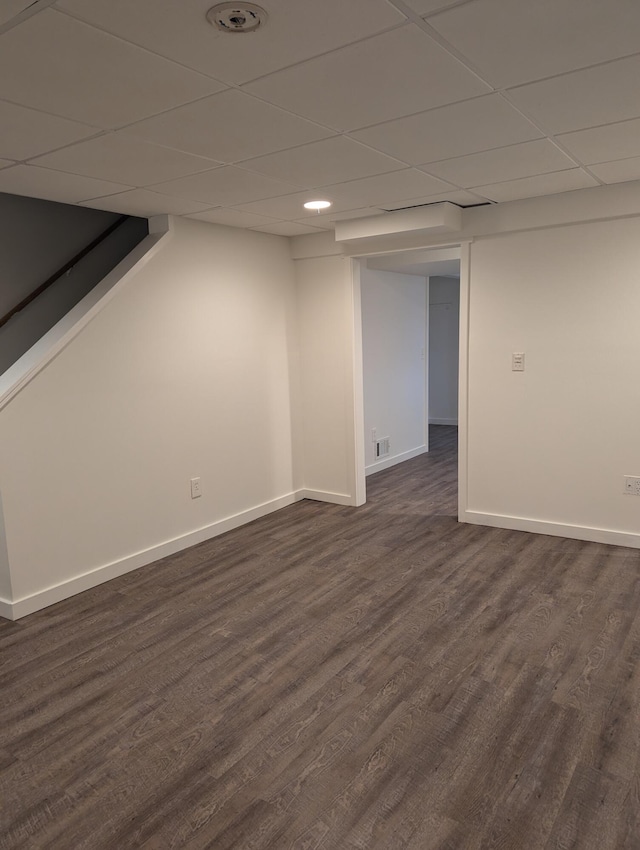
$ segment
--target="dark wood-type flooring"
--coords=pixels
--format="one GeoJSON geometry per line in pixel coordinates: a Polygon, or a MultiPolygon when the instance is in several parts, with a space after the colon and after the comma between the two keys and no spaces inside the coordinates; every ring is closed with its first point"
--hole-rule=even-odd
{"type": "Polygon", "coordinates": [[[0,620],[0,847],[57,850],[167,850],[171,848],[230,850],[474,850],[481,848],[609,850],[640,846],[640,551],[460,524],[455,521],[455,431],[433,427],[431,453],[369,478],[367,506],[355,509],[306,501],[13,623],[0,620]]]}

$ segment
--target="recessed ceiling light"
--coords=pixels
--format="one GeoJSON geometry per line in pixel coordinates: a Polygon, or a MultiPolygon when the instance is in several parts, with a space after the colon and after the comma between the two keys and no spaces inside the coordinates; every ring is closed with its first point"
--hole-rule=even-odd
{"type": "Polygon", "coordinates": [[[318,210],[325,209],[331,206],[333,204],[329,201],[325,200],[315,200],[304,203],[304,208],[312,210],[318,210]]]}
{"type": "Polygon", "coordinates": [[[254,31],[262,24],[266,23],[267,15],[264,9],[252,3],[244,2],[222,2],[209,9],[206,16],[208,21],[222,31],[232,33],[245,33],[254,31]]]}

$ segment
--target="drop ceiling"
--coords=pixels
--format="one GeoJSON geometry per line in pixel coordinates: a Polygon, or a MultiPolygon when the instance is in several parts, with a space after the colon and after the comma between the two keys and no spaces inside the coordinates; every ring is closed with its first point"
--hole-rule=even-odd
{"type": "Polygon", "coordinates": [[[143,216],[165,213],[289,236],[332,229],[335,221],[445,200],[464,206],[506,201],[640,179],[640,6],[635,0],[327,0],[262,0],[269,20],[252,34],[223,34],[206,22],[210,0],[3,0],[0,17],[0,191],[143,216]],[[331,210],[319,214],[303,210],[303,201],[318,197],[334,201],[331,210]]]}

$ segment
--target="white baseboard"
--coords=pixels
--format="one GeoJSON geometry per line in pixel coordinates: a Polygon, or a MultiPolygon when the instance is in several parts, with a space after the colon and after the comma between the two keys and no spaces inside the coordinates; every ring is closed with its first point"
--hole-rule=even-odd
{"type": "Polygon", "coordinates": [[[640,534],[583,526],[565,524],[506,515],[490,514],[467,510],[462,513],[459,518],[461,522],[499,528],[503,528],[561,537],[633,548],[640,548],[640,534]]]}
{"type": "Polygon", "coordinates": [[[437,425],[458,426],[458,418],[429,418],[429,425],[437,425]]]}
{"type": "Polygon", "coordinates": [[[345,506],[354,506],[355,502],[353,497],[349,495],[309,489],[297,490],[298,499],[307,499],[324,502],[332,503],[345,506]]]}
{"type": "Polygon", "coordinates": [[[422,446],[415,449],[396,455],[389,457],[365,467],[365,475],[367,476],[391,467],[397,464],[413,458],[428,452],[428,446],[422,446]]]}
{"type": "MultiPolygon", "coordinates": [[[[309,499],[345,505],[353,505],[352,496],[313,490],[299,490],[265,503],[163,543],[126,557],[13,602],[0,598],[0,616],[10,620],[16,620],[138,568],[217,536],[303,499],[309,499]]],[[[507,515],[489,514],[467,510],[460,516],[460,520],[467,523],[536,533],[640,549],[640,534],[582,526],[570,525],[507,515]]],[[[389,465],[408,459],[407,455],[418,456],[426,451],[425,447],[383,462],[389,465]]]]}
{"type": "Polygon", "coordinates": [[[293,492],[157,545],[131,555],[12,602],[0,598],[0,616],[10,620],[16,620],[136,569],[210,539],[282,508],[286,507],[303,498],[298,492],[293,492]]]}

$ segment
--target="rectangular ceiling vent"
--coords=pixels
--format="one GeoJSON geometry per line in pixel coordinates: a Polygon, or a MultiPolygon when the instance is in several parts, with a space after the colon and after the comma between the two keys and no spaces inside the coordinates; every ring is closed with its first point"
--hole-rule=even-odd
{"type": "Polygon", "coordinates": [[[390,437],[385,437],[375,441],[375,454],[376,458],[384,457],[389,455],[390,451],[390,437]]]}

